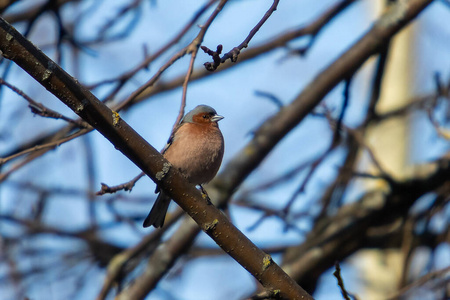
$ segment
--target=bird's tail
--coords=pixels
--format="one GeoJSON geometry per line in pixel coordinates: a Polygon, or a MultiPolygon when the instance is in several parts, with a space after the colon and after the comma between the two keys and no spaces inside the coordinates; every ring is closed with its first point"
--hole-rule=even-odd
{"type": "Polygon", "coordinates": [[[143,226],[144,228],[152,225],[156,228],[159,228],[163,226],[165,218],[171,199],[161,191],[156,200],[149,214],[144,221],[143,226]]]}

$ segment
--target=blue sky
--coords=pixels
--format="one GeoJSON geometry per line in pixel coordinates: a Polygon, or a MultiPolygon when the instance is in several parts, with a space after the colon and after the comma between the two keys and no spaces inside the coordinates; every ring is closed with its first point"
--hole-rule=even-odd
{"type": "MultiPolygon", "coordinates": [[[[370,1],[359,1],[334,19],[320,35],[308,53],[302,58],[287,55],[286,49],[279,49],[232,70],[189,84],[186,111],[200,104],[212,105],[225,119],[219,123],[226,142],[224,165],[240,150],[250,138],[251,131],[277,111],[275,104],[255,95],[255,91],[266,91],[275,95],[285,104],[289,103],[314,77],[368,30],[375,17],[370,1]]],[[[205,1],[175,1],[148,1],[142,6],[140,20],[127,38],[101,46],[91,46],[88,53],[79,53],[80,66],[72,65],[73,55],[66,51],[62,66],[71,74],[87,85],[118,76],[141,62],[144,55],[144,45],[151,54],[172,38],[185,24],[205,1]]],[[[130,180],[140,171],[98,133],[92,132],[85,137],[61,146],[12,175],[10,181],[30,181],[37,185],[85,190],[87,186],[86,145],[91,145],[94,152],[96,188],[102,182],[113,185],[130,180]]],[[[181,263],[162,281],[148,299],[197,299],[238,299],[253,289],[252,277],[228,256],[189,260],[180,274],[175,274],[181,263]],[[232,277],[234,282],[226,285],[222,283],[232,277]],[[198,274],[210,274],[198,279],[198,274]],[[197,293],[201,285],[202,294],[197,293]],[[217,297],[219,287],[221,297],[217,297]]],[[[450,35],[450,10],[436,0],[419,18],[414,52],[417,56],[414,62],[416,69],[411,88],[417,95],[433,91],[432,73],[441,72],[445,81],[450,75],[450,57],[448,50],[450,35]]],[[[325,151],[331,141],[332,133],[325,119],[309,116],[273,150],[258,169],[247,178],[241,188],[245,190],[282,174],[292,167],[312,160],[325,151]]],[[[181,98],[181,88],[155,96],[120,115],[158,150],[164,146],[177,115],[181,98]]],[[[230,2],[207,32],[203,44],[212,49],[222,43],[226,52],[240,43],[269,7],[273,1],[246,0],[230,2]]],[[[0,152],[14,147],[17,143],[63,125],[62,121],[32,117],[26,110],[27,103],[9,91],[4,90],[1,105],[0,127],[4,138],[0,142],[0,152]],[[8,126],[12,120],[16,126],[8,126]]],[[[308,24],[336,1],[286,0],[280,3],[278,9],[252,40],[249,46],[257,45],[289,29],[308,24]]],[[[282,224],[274,218],[269,218],[253,231],[246,231],[262,214],[253,210],[231,206],[231,214],[237,224],[257,245],[296,244],[304,238],[304,234],[293,230],[284,232],[282,224]]],[[[75,18],[87,10],[91,13],[77,22],[76,37],[82,40],[95,38],[97,25],[103,25],[126,1],[118,1],[84,1],[82,6],[67,5],[63,12],[65,18],[75,18]]],[[[70,196],[54,196],[46,216],[48,223],[61,228],[83,228],[88,221],[83,194],[70,196]]],[[[334,177],[345,152],[338,149],[315,173],[304,194],[299,196],[294,206],[296,212],[317,206],[318,196],[334,177]]],[[[438,138],[424,117],[420,115],[410,128],[420,133],[414,136],[411,151],[415,160],[421,161],[435,158],[450,148],[448,142],[438,138]],[[432,149],[421,146],[431,141],[432,149]]],[[[369,61],[357,74],[352,85],[350,106],[344,122],[349,126],[356,126],[361,122],[367,102],[374,61],[369,61]]],[[[18,68],[13,66],[9,78],[25,92],[49,107],[70,116],[75,115],[18,68]]],[[[145,215],[152,205],[154,183],[144,177],[127,197],[131,199],[141,197],[147,200],[118,203],[118,207],[125,213],[145,215]]],[[[199,30],[194,27],[182,41],[150,66],[149,71],[141,71],[118,95],[116,101],[120,101],[150,78],[168,58],[190,42],[199,30]]],[[[301,173],[287,184],[254,196],[258,201],[272,208],[282,208],[306,174],[301,173]]],[[[29,38],[51,57],[56,53],[46,45],[54,41],[53,18],[47,17],[39,21],[29,38]]],[[[126,226],[118,226],[104,232],[105,239],[122,246],[134,245],[148,230],[135,231],[126,226]]],[[[323,278],[315,296],[318,299],[342,299],[330,270],[323,278]]],[[[0,189],[2,213],[17,210],[17,204],[15,188],[6,185],[0,189]]],[[[324,100],[337,114],[342,100],[343,84],[339,84],[324,100]]],[[[189,56],[180,60],[163,75],[162,80],[167,80],[185,73],[189,62],[189,56]]],[[[349,290],[358,291],[354,267],[344,263],[343,275],[349,290]]],[[[54,299],[63,299],[71,289],[61,289],[61,285],[51,284],[54,299]]],[[[99,220],[111,221],[112,216],[106,205],[98,205],[99,220]]],[[[110,35],[123,30],[131,19],[131,15],[110,30],[110,35]]],[[[197,246],[214,246],[213,242],[202,233],[197,240],[197,246]]],[[[201,51],[196,61],[196,68],[211,59],[201,51]]],[[[42,299],[47,292],[37,289],[29,296],[33,299],[42,299]]],[[[111,85],[94,91],[100,99],[110,90],[111,85]]],[[[19,197],[24,204],[33,202],[33,195],[24,194],[19,197]]],[[[91,277],[101,285],[103,277],[94,269],[91,277]]],[[[308,221],[298,221],[299,228],[309,230],[308,221]]],[[[18,3],[16,11],[32,2],[23,0],[18,3]]],[[[289,45],[294,47],[307,42],[306,37],[289,45]]],[[[42,245],[54,245],[54,239],[41,240],[42,245]]],[[[442,255],[447,265],[450,260],[445,248],[442,255]]],[[[74,245],[59,243],[59,247],[70,249],[74,245]]],[[[96,292],[87,288],[86,295],[92,295],[96,292]]],[[[28,210],[17,213],[25,217],[28,210]]],[[[199,23],[204,23],[208,12],[199,23]]],[[[3,226],[2,231],[11,229],[3,226]]],[[[106,201],[107,195],[99,201],[106,201]]]]}

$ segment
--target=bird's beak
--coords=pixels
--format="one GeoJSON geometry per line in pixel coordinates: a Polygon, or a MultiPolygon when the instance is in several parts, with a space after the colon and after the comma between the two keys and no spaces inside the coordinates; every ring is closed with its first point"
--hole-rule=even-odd
{"type": "Polygon", "coordinates": [[[212,122],[217,122],[223,119],[225,117],[218,115],[214,115],[211,119],[212,122]]]}

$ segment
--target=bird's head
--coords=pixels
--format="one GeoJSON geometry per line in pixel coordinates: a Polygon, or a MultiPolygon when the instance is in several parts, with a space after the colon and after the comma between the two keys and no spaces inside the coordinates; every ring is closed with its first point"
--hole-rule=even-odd
{"type": "Polygon", "coordinates": [[[187,123],[208,124],[216,126],[217,126],[217,122],[224,118],[223,116],[218,115],[216,111],[211,107],[206,105],[199,105],[192,110],[188,113],[185,116],[182,121],[182,123],[187,123]]]}

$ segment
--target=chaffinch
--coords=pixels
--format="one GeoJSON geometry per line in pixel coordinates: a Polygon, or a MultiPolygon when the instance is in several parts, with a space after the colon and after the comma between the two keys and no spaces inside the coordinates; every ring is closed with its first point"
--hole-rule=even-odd
{"type": "MultiPolygon", "coordinates": [[[[211,107],[206,105],[199,105],[185,115],[183,119],[173,132],[162,152],[163,156],[175,167],[179,169],[192,184],[199,185],[206,183],[212,180],[218,171],[221,164],[224,152],[224,142],[222,134],[217,124],[223,117],[217,114],[215,110],[211,107]]],[[[160,192],[150,212],[143,224],[144,228],[152,225],[156,228],[163,226],[165,218],[171,199],[162,191],[157,187],[155,193],[160,192]]]]}

